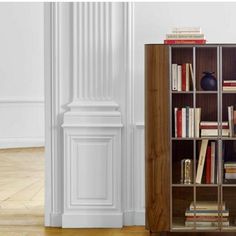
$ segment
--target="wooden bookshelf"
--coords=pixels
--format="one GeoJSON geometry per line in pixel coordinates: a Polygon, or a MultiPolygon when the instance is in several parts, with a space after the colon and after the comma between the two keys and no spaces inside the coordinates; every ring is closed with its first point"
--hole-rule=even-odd
{"type": "Polygon", "coordinates": [[[146,188],[146,228],[153,233],[171,232],[171,234],[178,232],[236,232],[236,180],[225,180],[224,162],[231,161],[236,162],[236,136],[230,137],[222,136],[222,122],[228,121],[228,106],[236,105],[236,91],[223,91],[223,81],[228,80],[236,80],[236,44],[177,45],[149,44],[145,46],[145,156],[146,188]],[[201,120],[218,122],[218,135],[211,137],[196,137],[195,131],[193,137],[176,137],[175,132],[175,120],[174,107],[186,107],[201,108],[201,120]],[[203,171],[203,180],[201,184],[196,184],[196,177],[200,147],[203,139],[207,139],[212,142],[215,142],[217,159],[215,166],[217,174],[215,182],[211,184],[205,182],[206,176],[206,170],[203,171]],[[197,215],[194,215],[194,222],[192,226],[186,226],[185,221],[185,212],[189,207],[190,203],[193,202],[195,207],[198,201],[212,201],[217,202],[217,223],[211,226],[198,226],[195,220],[197,215]],[[172,64],[183,64],[185,63],[191,63],[193,70],[193,79],[190,91],[172,91],[172,64]],[[180,182],[181,176],[181,159],[188,158],[192,160],[193,164],[193,182],[190,184],[184,184],[180,182]],[[203,91],[200,85],[204,70],[214,72],[217,82],[217,91],[203,91]],[[223,225],[223,218],[222,214],[223,202],[225,202],[229,215],[229,226],[223,225]]]}

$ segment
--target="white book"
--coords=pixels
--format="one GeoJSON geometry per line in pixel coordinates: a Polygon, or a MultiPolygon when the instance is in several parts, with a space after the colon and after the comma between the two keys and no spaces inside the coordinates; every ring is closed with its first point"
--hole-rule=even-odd
{"type": "Polygon", "coordinates": [[[224,86],[223,87],[223,91],[236,91],[236,86],[231,87],[227,86],[228,87],[224,86]]]}
{"type": "Polygon", "coordinates": [[[191,127],[192,137],[194,137],[194,121],[195,123],[194,118],[194,108],[191,108],[192,118],[191,123],[191,127]]]}
{"type": "Polygon", "coordinates": [[[201,115],[201,108],[195,108],[195,137],[200,137],[200,129],[201,115]]]}
{"type": "Polygon", "coordinates": [[[193,108],[189,108],[189,125],[188,123],[189,129],[189,137],[192,138],[193,136],[193,131],[192,127],[193,123],[193,108]]]}
{"type": "Polygon", "coordinates": [[[186,64],[186,91],[189,91],[190,89],[189,83],[190,77],[189,73],[190,75],[189,71],[190,73],[190,67],[189,69],[190,66],[189,65],[191,64],[187,63],[186,64]]]}
{"type": "Polygon", "coordinates": [[[182,66],[180,65],[177,66],[178,70],[178,74],[177,79],[178,83],[177,81],[178,85],[177,90],[180,91],[182,91],[182,66]]]}
{"type": "Polygon", "coordinates": [[[211,142],[211,184],[214,184],[215,182],[215,142],[211,142]]]}
{"type": "MultiPolygon", "coordinates": [[[[213,210],[217,211],[219,210],[219,206],[217,201],[196,201],[195,206],[194,208],[194,202],[192,201],[190,205],[190,210],[207,210],[209,211],[213,210]]],[[[226,210],[226,206],[225,202],[222,202],[222,210],[226,210]]]]}
{"type": "Polygon", "coordinates": [[[185,32],[190,33],[201,33],[201,27],[173,27],[172,29],[172,33],[187,33],[185,32]]]}
{"type": "MultiPolygon", "coordinates": [[[[201,129],[201,137],[207,137],[214,136],[218,136],[218,129],[201,129]]],[[[222,136],[227,137],[229,136],[229,129],[222,129],[222,136]]]]}
{"type": "Polygon", "coordinates": [[[203,171],[204,167],[205,160],[207,148],[208,143],[208,139],[204,139],[203,141],[202,139],[201,146],[199,155],[198,164],[196,178],[196,182],[197,184],[201,184],[203,171]]]}
{"type": "Polygon", "coordinates": [[[186,108],[182,108],[182,137],[185,138],[186,136],[186,108]]]}
{"type": "Polygon", "coordinates": [[[232,106],[228,106],[228,115],[229,129],[229,134],[231,138],[233,135],[233,131],[232,120],[233,122],[232,111],[231,113],[232,106]]]}
{"type": "Polygon", "coordinates": [[[177,80],[178,73],[177,68],[177,64],[172,64],[172,89],[173,91],[177,91],[177,85],[178,87],[177,80]]]}
{"type": "Polygon", "coordinates": [[[174,108],[174,114],[175,128],[175,137],[177,137],[177,112],[178,108],[174,108]]]}
{"type": "Polygon", "coordinates": [[[236,179],[236,173],[225,173],[225,179],[236,179]]]}
{"type": "MultiPolygon", "coordinates": [[[[218,122],[210,121],[201,121],[200,124],[202,126],[218,126],[218,122]]],[[[228,122],[222,122],[222,126],[228,126],[228,122]]]]}

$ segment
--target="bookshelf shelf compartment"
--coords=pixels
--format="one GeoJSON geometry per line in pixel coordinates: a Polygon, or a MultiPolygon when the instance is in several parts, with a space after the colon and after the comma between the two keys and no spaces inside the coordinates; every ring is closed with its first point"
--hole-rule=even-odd
{"type": "Polygon", "coordinates": [[[146,183],[146,217],[147,227],[152,232],[165,232],[169,231],[176,232],[236,232],[236,132],[230,136],[229,129],[229,112],[228,107],[236,104],[236,91],[223,91],[223,86],[236,82],[236,45],[207,44],[205,45],[146,45],[146,87],[145,121],[146,183]],[[191,83],[189,91],[173,91],[173,64],[183,65],[187,63],[191,64],[193,71],[191,83]],[[201,89],[201,81],[204,71],[213,72],[217,82],[217,91],[206,91],[201,89]],[[181,178],[184,172],[180,162],[185,159],[190,159],[192,163],[192,179],[191,184],[184,184],[181,178]],[[227,174],[235,172],[235,179],[226,180],[226,169],[224,165],[228,162],[235,162],[235,166],[228,167],[227,174]],[[203,167],[201,182],[197,181],[198,174],[198,162],[203,167]],[[193,110],[196,113],[198,107],[201,111],[200,120],[190,114],[193,110]],[[206,206],[205,211],[200,214],[195,211],[202,204],[206,206]],[[201,152],[201,148],[208,139],[205,152],[201,152]],[[222,211],[224,202],[228,208],[222,211]],[[193,122],[189,122],[191,115],[193,118],[193,122]],[[207,136],[200,136],[203,132],[207,136]],[[205,157],[199,161],[201,155],[205,157]],[[196,207],[191,209],[191,204],[196,207]],[[203,125],[203,121],[209,122],[203,125]],[[215,208],[214,212],[210,211],[215,208]]]}

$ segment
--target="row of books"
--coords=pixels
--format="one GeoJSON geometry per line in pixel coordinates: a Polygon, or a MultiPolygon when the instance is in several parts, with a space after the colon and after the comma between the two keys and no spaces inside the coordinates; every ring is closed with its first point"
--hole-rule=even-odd
{"type": "Polygon", "coordinates": [[[236,135],[236,109],[235,111],[233,104],[232,106],[228,106],[228,114],[229,130],[229,136],[232,137],[236,135]]]}
{"type": "Polygon", "coordinates": [[[236,91],[236,80],[224,80],[223,83],[223,91],[236,91]]]}
{"type": "Polygon", "coordinates": [[[172,90],[175,91],[190,91],[190,87],[193,87],[193,73],[192,64],[190,63],[185,63],[180,65],[178,64],[172,64],[172,90]],[[191,76],[191,80],[190,82],[190,78],[191,76]]]}
{"type": "Polygon", "coordinates": [[[194,108],[189,108],[191,107],[187,106],[183,108],[174,108],[175,132],[175,137],[180,137],[182,138],[191,137],[189,138],[194,137],[194,131],[195,133],[195,137],[199,137],[199,127],[201,116],[201,108],[195,108],[195,110],[194,112],[194,108]],[[195,115],[195,120],[194,117],[194,113],[195,115]],[[194,128],[194,124],[195,122],[195,126],[194,128]]]}
{"type": "Polygon", "coordinates": [[[230,180],[236,180],[236,162],[225,162],[224,165],[225,175],[225,179],[230,180]]]}
{"type": "Polygon", "coordinates": [[[174,28],[173,28],[170,34],[166,34],[166,38],[164,41],[165,44],[205,44],[206,42],[204,35],[201,31],[201,28],[199,27],[176,27],[174,28]]]}
{"type": "Polygon", "coordinates": [[[203,177],[203,175],[205,163],[206,162],[205,172],[205,176],[206,180],[205,179],[206,184],[213,184],[217,182],[217,174],[216,161],[217,157],[216,146],[216,142],[214,141],[209,142],[208,139],[204,139],[203,141],[202,139],[199,155],[198,164],[196,176],[196,182],[197,184],[201,184],[203,177]]]}
{"type": "Polygon", "coordinates": [[[191,201],[190,207],[186,209],[185,214],[185,226],[189,227],[193,227],[194,225],[198,227],[217,227],[219,223],[219,215],[222,215],[221,220],[222,226],[227,227],[229,226],[229,211],[230,210],[226,209],[226,205],[224,201],[222,204],[222,208],[220,211],[218,204],[218,202],[214,201],[197,201],[196,203],[192,202],[191,201]]]}
{"type": "MultiPolygon", "coordinates": [[[[201,137],[211,137],[218,136],[219,134],[219,127],[218,122],[210,121],[203,121],[201,122],[200,123],[201,137]]],[[[221,132],[222,136],[226,137],[229,136],[229,123],[227,122],[222,122],[222,128],[221,132]]]]}

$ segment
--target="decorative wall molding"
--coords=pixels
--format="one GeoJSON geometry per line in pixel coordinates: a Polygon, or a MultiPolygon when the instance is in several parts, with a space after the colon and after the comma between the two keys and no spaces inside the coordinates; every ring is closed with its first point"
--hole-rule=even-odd
{"type": "Polygon", "coordinates": [[[36,147],[43,147],[44,145],[44,137],[11,137],[7,138],[0,138],[0,149],[11,148],[36,147]]]}
{"type": "Polygon", "coordinates": [[[0,98],[0,104],[16,104],[14,103],[21,104],[42,104],[43,106],[44,102],[44,98],[38,98],[22,97],[9,97],[5,98],[0,98]]]}

